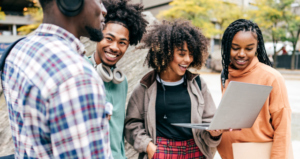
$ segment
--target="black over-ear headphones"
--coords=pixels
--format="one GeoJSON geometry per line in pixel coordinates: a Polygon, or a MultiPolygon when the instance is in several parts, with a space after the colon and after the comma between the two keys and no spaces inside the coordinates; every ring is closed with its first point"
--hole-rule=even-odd
{"type": "Polygon", "coordinates": [[[78,15],[82,10],[84,5],[84,0],[56,0],[57,5],[59,9],[64,15],[69,16],[69,17],[78,15]]]}

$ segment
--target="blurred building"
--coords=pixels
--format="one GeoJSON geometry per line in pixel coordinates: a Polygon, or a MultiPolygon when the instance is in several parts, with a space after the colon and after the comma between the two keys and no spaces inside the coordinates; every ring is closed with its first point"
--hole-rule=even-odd
{"type": "Polygon", "coordinates": [[[26,16],[24,15],[24,11],[26,11],[28,7],[33,7],[35,2],[36,4],[38,0],[0,0],[0,6],[2,11],[6,14],[5,19],[6,20],[0,20],[0,55],[4,50],[5,48],[9,46],[9,44],[22,37],[23,36],[20,36],[17,30],[20,27],[25,25],[32,24],[33,22],[30,16],[26,16]]]}

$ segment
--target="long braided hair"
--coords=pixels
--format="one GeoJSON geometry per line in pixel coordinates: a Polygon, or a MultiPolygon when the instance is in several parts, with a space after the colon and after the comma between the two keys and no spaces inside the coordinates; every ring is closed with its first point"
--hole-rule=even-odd
{"type": "Polygon", "coordinates": [[[223,35],[222,42],[222,46],[221,50],[222,54],[222,62],[224,74],[226,79],[228,79],[228,67],[230,63],[230,56],[232,41],[236,33],[240,31],[250,31],[257,35],[254,37],[256,37],[258,41],[257,56],[260,62],[270,66],[272,66],[272,65],[267,55],[264,44],[263,36],[261,31],[257,24],[252,22],[252,21],[244,19],[238,19],[229,25],[225,31],[223,35]]]}

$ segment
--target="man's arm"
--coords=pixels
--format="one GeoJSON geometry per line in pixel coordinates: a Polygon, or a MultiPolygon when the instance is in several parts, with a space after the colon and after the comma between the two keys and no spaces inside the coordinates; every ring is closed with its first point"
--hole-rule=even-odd
{"type": "Polygon", "coordinates": [[[56,158],[111,158],[111,155],[109,142],[108,121],[105,114],[105,97],[103,83],[99,80],[95,79],[88,75],[84,74],[79,74],[60,84],[57,90],[50,100],[49,115],[49,119],[53,156],[56,158]]]}

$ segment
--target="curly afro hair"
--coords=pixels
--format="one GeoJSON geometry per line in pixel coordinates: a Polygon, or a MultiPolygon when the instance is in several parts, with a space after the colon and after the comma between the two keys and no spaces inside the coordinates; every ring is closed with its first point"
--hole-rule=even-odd
{"type": "Polygon", "coordinates": [[[142,43],[138,48],[150,48],[146,58],[145,63],[147,63],[149,68],[151,67],[158,72],[166,70],[169,65],[169,63],[173,60],[174,56],[174,48],[183,48],[184,42],[186,42],[188,49],[193,55],[193,61],[189,67],[193,67],[199,69],[200,69],[205,62],[208,55],[208,42],[205,36],[201,32],[198,28],[194,27],[191,23],[187,21],[178,20],[174,22],[163,21],[159,24],[153,25],[151,29],[142,39],[142,43]]]}
{"type": "Polygon", "coordinates": [[[123,23],[125,27],[129,30],[129,37],[130,45],[135,45],[139,43],[142,38],[144,33],[146,32],[146,28],[148,23],[143,17],[142,13],[143,9],[143,5],[139,3],[135,4],[130,3],[130,0],[104,0],[103,3],[107,10],[107,15],[105,18],[105,23],[112,21],[123,23]]]}

